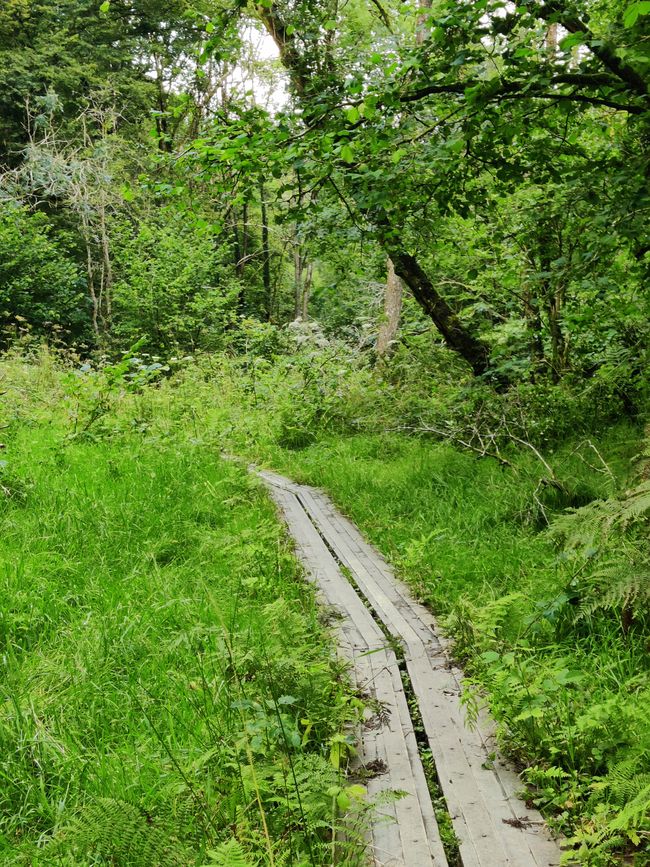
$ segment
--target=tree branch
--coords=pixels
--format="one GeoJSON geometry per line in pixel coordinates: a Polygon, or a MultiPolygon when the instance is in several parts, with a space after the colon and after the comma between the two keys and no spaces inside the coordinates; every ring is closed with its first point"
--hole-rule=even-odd
{"type": "MultiPolygon", "coordinates": [[[[539,91],[527,86],[527,82],[502,82],[500,87],[485,95],[489,101],[498,101],[503,98],[515,97],[522,98],[561,99],[609,107],[632,114],[643,114],[648,109],[644,106],[618,102],[607,97],[593,96],[574,92],[568,93],[560,91],[553,93],[539,91]]],[[[397,95],[400,102],[407,103],[418,101],[432,95],[451,94],[464,95],[466,90],[488,83],[480,80],[469,80],[464,82],[427,85],[412,91],[397,95]]],[[[544,88],[567,84],[585,87],[612,86],[613,82],[609,75],[563,74],[554,77],[548,82],[544,82],[544,88]]]]}
{"type": "Polygon", "coordinates": [[[623,62],[612,47],[602,40],[597,39],[589,27],[587,19],[582,19],[572,11],[568,10],[560,0],[546,0],[543,6],[538,6],[536,12],[542,20],[558,22],[567,30],[572,33],[580,32],[586,34],[586,44],[593,55],[619,79],[640,95],[648,97],[648,85],[642,76],[632,67],[623,62]]]}

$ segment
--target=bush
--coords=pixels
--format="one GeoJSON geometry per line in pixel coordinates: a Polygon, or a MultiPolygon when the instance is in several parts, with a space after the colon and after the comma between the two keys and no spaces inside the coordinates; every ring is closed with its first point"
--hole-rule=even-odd
{"type": "Polygon", "coordinates": [[[234,321],[240,286],[231,276],[222,260],[222,253],[209,233],[199,233],[191,225],[181,222],[165,224],[162,220],[158,224],[152,221],[140,223],[134,231],[130,224],[118,224],[114,229],[114,269],[116,278],[113,303],[114,325],[111,338],[122,348],[144,337],[148,348],[155,351],[195,351],[199,349],[212,350],[222,348],[224,334],[234,321]]]}
{"type": "Polygon", "coordinates": [[[69,340],[88,336],[90,327],[89,305],[85,293],[85,281],[81,271],[61,241],[51,238],[51,227],[46,216],[39,212],[34,213],[13,203],[0,205],[0,344],[6,347],[17,332],[30,329],[40,335],[65,337],[69,340]]]}

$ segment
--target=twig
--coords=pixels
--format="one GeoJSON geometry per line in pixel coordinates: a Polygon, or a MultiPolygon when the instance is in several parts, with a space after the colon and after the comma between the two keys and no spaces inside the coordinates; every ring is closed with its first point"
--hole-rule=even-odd
{"type": "Polygon", "coordinates": [[[577,455],[588,467],[596,472],[603,473],[609,477],[612,482],[616,485],[617,481],[616,477],[611,469],[597,448],[591,440],[587,439],[579,444],[572,453],[577,455]],[[603,466],[602,469],[590,464],[579,451],[583,445],[586,445],[593,450],[603,466]]]}
{"type": "Polygon", "coordinates": [[[564,487],[557,477],[554,471],[536,447],[531,443],[511,433],[509,429],[506,428],[507,435],[511,440],[520,444],[530,449],[535,455],[549,473],[550,479],[553,483],[562,489],[564,489],[564,487]]]}
{"type": "Polygon", "coordinates": [[[516,472],[516,469],[512,463],[506,459],[502,457],[498,451],[491,451],[481,443],[481,447],[476,446],[471,441],[463,440],[458,433],[451,431],[443,431],[428,425],[419,427],[409,426],[404,426],[388,429],[388,432],[395,431],[409,431],[415,433],[432,433],[446,440],[459,444],[482,457],[489,457],[495,459],[503,466],[512,469],[516,472]]]}

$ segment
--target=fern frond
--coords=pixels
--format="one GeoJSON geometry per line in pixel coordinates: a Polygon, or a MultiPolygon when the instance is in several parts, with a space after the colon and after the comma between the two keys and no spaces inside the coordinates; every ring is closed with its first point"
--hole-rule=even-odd
{"type": "Polygon", "coordinates": [[[612,564],[600,569],[591,575],[582,587],[583,600],[578,609],[576,619],[583,619],[600,611],[630,608],[640,611],[650,608],[650,567],[639,568],[638,564],[631,563],[626,565],[612,564]]]}
{"type": "Polygon", "coordinates": [[[650,756],[644,751],[614,765],[610,770],[607,776],[607,781],[613,800],[620,805],[637,798],[640,793],[650,785],[650,756]]]}
{"type": "Polygon", "coordinates": [[[642,831],[650,828],[650,783],[642,788],[634,798],[626,803],[619,813],[609,824],[609,828],[614,831],[623,831],[629,834],[630,831],[642,831]]]}
{"type": "Polygon", "coordinates": [[[621,501],[619,513],[615,522],[627,527],[629,523],[650,516],[650,479],[642,482],[627,494],[627,496],[621,501]]]}
{"type": "Polygon", "coordinates": [[[186,845],[180,842],[171,829],[164,827],[162,822],[149,815],[140,807],[125,801],[109,798],[101,798],[84,806],[70,824],[60,830],[47,848],[54,854],[74,853],[78,857],[99,857],[111,863],[149,867],[186,867],[194,862],[194,858],[186,845]]]}
{"type": "Polygon", "coordinates": [[[254,861],[250,860],[240,843],[233,838],[208,851],[209,861],[205,863],[202,867],[255,867],[254,861]]]}

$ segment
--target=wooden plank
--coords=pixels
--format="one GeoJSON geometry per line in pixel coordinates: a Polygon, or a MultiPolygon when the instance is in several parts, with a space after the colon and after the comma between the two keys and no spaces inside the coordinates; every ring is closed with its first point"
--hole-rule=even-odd
{"type": "Polygon", "coordinates": [[[367,781],[370,796],[397,790],[405,792],[405,797],[382,806],[383,817],[370,828],[374,863],[383,867],[447,867],[424,771],[417,747],[396,657],[387,644],[386,638],[369,611],[341,571],[338,564],[295,495],[290,483],[277,486],[275,477],[265,478],[273,497],[285,518],[296,543],[296,547],[311,580],[318,588],[321,598],[339,614],[337,628],[340,650],[353,664],[354,677],[360,688],[370,693],[384,711],[377,726],[364,727],[361,740],[359,761],[365,765],[385,767],[387,771],[367,781]]]}
{"type": "MultiPolygon", "coordinates": [[[[540,814],[527,808],[516,795],[521,787],[519,777],[498,753],[491,722],[485,713],[481,714],[478,727],[474,732],[465,729],[459,706],[456,702],[456,725],[463,734],[469,767],[479,783],[489,804],[496,835],[501,836],[511,863],[519,863],[523,837],[531,838],[529,848],[533,864],[544,865],[557,863],[558,845],[552,838],[540,814]],[[489,775],[485,773],[486,756],[495,755],[489,775]]],[[[353,524],[338,514],[329,500],[319,492],[299,487],[299,496],[306,501],[306,506],[317,504],[327,517],[330,531],[337,541],[338,553],[354,574],[356,569],[375,571],[381,588],[422,639],[431,655],[435,644],[429,637],[437,631],[436,619],[425,607],[412,598],[408,588],[394,576],[393,570],[380,554],[370,547],[353,524]]],[[[437,684],[437,689],[450,696],[454,691],[460,695],[461,672],[456,667],[450,666],[444,653],[445,642],[438,642],[442,654],[442,667],[451,677],[437,684]]],[[[495,855],[495,863],[501,863],[495,855]]]]}
{"type": "Polygon", "coordinates": [[[373,829],[374,856],[376,863],[384,865],[413,864],[442,865],[447,863],[436,831],[436,838],[430,842],[429,837],[430,828],[424,818],[427,813],[435,819],[419,756],[413,756],[407,745],[408,732],[402,726],[403,717],[408,711],[404,694],[397,686],[394,675],[399,679],[397,662],[391,650],[366,656],[367,665],[372,671],[372,693],[382,709],[381,717],[377,719],[376,740],[377,757],[388,768],[382,790],[403,793],[403,797],[380,809],[386,816],[395,816],[395,822],[380,822],[373,829]],[[439,845],[440,857],[437,861],[432,851],[434,842],[439,845]],[[413,761],[421,771],[420,786],[414,772],[413,761]]]}
{"type": "Polygon", "coordinates": [[[368,545],[355,527],[338,513],[323,494],[305,486],[296,486],[298,497],[316,526],[343,565],[351,572],[355,582],[392,635],[404,642],[405,659],[437,766],[441,784],[460,844],[464,867],[515,867],[536,867],[559,864],[560,848],[550,837],[539,813],[529,809],[517,798],[518,778],[500,758],[490,767],[488,746],[481,730],[470,732],[465,727],[459,699],[460,683],[459,673],[450,666],[435,632],[433,618],[411,595],[405,585],[396,580],[389,565],[368,545]]]}

